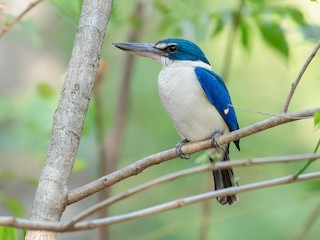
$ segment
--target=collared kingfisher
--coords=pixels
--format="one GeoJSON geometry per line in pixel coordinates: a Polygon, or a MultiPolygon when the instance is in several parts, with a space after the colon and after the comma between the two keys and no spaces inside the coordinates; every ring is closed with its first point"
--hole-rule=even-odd
{"type": "MultiPolygon", "coordinates": [[[[231,101],[230,96],[222,78],[213,71],[208,60],[202,51],[197,45],[190,41],[176,38],[169,38],[158,42],[154,44],[124,42],[112,43],[118,48],[132,54],[150,58],[155,60],[161,64],[162,68],[158,77],[158,89],[161,102],[182,139],[176,146],[177,155],[183,158],[187,158],[181,150],[182,145],[189,141],[198,141],[212,138],[216,144],[217,135],[225,134],[232,131],[239,129],[236,114],[231,101]]],[[[239,185],[238,184],[232,168],[220,170],[214,170],[213,173],[216,190],[239,185]]],[[[213,161],[215,155],[220,155],[220,160],[229,161],[229,144],[222,146],[215,145],[215,150],[211,149],[208,151],[210,161],[213,161]],[[220,153],[214,155],[214,151],[220,153]]],[[[233,204],[238,200],[236,195],[219,197],[217,200],[222,204],[233,204]]],[[[239,140],[234,142],[239,151],[240,149],[239,140]]]]}

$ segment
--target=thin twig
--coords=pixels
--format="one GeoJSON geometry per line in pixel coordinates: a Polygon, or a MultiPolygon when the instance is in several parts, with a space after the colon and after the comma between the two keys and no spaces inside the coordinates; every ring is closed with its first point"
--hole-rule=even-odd
{"type": "Polygon", "coordinates": [[[297,181],[302,181],[320,178],[320,172],[317,172],[300,175],[295,181],[293,176],[288,176],[270,180],[249,184],[240,186],[232,187],[216,191],[209,192],[176,200],[165,203],[148,208],[132,212],[103,219],[94,220],[83,222],[76,224],[74,229],[80,230],[84,230],[90,228],[95,228],[101,226],[110,225],[148,216],[173,209],[182,207],[202,201],[220,197],[228,195],[235,195],[244,192],[246,192],[264,188],[293,183],[297,181]]]}
{"type": "Polygon", "coordinates": [[[111,197],[99,203],[80,213],[71,219],[67,224],[67,226],[71,226],[75,224],[83,219],[88,217],[99,210],[109,206],[133,195],[153,187],[166,182],[176,180],[174,179],[192,174],[200,172],[206,171],[209,169],[211,169],[212,165],[208,164],[210,165],[204,165],[193,168],[183,170],[166,175],[150,181],[142,184],[111,197]]]}
{"type": "Polygon", "coordinates": [[[96,212],[102,209],[129,197],[133,195],[151,188],[169,181],[172,181],[178,178],[210,170],[225,169],[232,167],[245,167],[253,165],[267,164],[280,163],[287,163],[292,162],[303,161],[307,159],[311,159],[315,160],[320,159],[320,154],[302,154],[300,155],[281,156],[275,157],[256,158],[248,159],[244,159],[225,162],[216,162],[213,164],[206,164],[183,170],[178,171],[158,178],[142,184],[118,194],[103,201],[89,208],[75,216],[66,224],[69,227],[86,218],[90,216],[96,212]]]}
{"type": "MultiPolygon", "coordinates": [[[[154,165],[159,164],[177,157],[175,149],[173,148],[147,157],[139,160],[125,167],[76,189],[69,191],[68,198],[68,204],[71,204],[91,195],[97,192],[129,177],[141,173],[145,169],[154,165]]],[[[219,137],[218,142],[219,145],[223,145],[253,134],[279,125],[298,120],[292,118],[301,117],[313,116],[314,112],[320,110],[320,108],[314,108],[298,112],[283,114],[279,116],[272,117],[262,121],[240,129],[219,137]]],[[[211,140],[206,140],[188,144],[182,146],[182,151],[186,154],[190,154],[207,149],[212,148],[211,140]]]]}
{"type": "Polygon", "coordinates": [[[232,195],[264,188],[287,184],[320,178],[320,172],[301,174],[297,179],[294,179],[292,175],[265,181],[245,185],[233,187],[216,191],[209,192],[176,200],[168,202],[148,208],[120,215],[110,217],[103,219],[90,220],[76,224],[73,228],[69,228],[66,227],[65,223],[55,222],[47,222],[30,220],[6,216],[0,217],[0,225],[5,226],[9,226],[21,229],[38,230],[42,230],[58,232],[77,231],[86,230],[109,225],[120,223],[139,218],[182,207],[202,201],[211,199],[227,195],[232,195]]]}
{"type": "Polygon", "coordinates": [[[281,112],[285,114],[288,110],[288,108],[294,93],[304,73],[312,60],[315,56],[320,47],[320,39],[314,48],[305,62],[296,78],[292,84],[290,91],[284,104],[281,112]]]}
{"type": "Polygon", "coordinates": [[[21,12],[18,16],[9,23],[4,25],[2,29],[0,31],[0,37],[1,37],[7,32],[17,23],[31,10],[37,5],[44,0],[39,0],[29,4],[29,5],[25,10],[21,12]]]}
{"type": "MultiPolygon", "coordinates": [[[[235,108],[233,109],[238,109],[244,111],[258,114],[267,116],[271,117],[272,116],[287,117],[285,116],[283,116],[282,113],[274,114],[261,111],[248,109],[243,107],[237,106],[233,104],[228,104],[228,106],[235,108]]],[[[294,117],[296,118],[291,117],[291,119],[300,120],[311,118],[313,116],[309,116],[305,117],[294,117]]]]}
{"type": "MultiPolygon", "coordinates": [[[[297,174],[295,174],[295,178],[296,177],[305,171],[314,160],[313,159],[309,159],[309,161],[302,167],[303,168],[299,170],[297,174]]],[[[318,150],[320,146],[320,139],[319,139],[313,152],[314,153],[316,153],[318,150]]]]}

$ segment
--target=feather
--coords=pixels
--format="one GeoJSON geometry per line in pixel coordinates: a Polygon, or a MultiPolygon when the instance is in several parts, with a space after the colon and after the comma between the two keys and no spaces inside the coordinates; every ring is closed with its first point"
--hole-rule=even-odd
{"type": "MultiPolygon", "coordinates": [[[[235,131],[239,128],[235,111],[232,106],[232,102],[228,91],[221,77],[212,71],[200,67],[196,67],[195,72],[198,80],[202,88],[209,100],[212,105],[217,109],[221,116],[225,121],[230,131],[235,131]]],[[[239,140],[234,142],[238,149],[240,150],[239,140]]]]}

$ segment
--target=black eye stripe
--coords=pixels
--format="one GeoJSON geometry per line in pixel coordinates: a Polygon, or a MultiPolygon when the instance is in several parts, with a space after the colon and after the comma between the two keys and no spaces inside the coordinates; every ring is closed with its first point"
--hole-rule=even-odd
{"type": "Polygon", "coordinates": [[[177,51],[177,46],[175,45],[171,45],[167,46],[164,50],[168,53],[176,53],[177,51]]]}

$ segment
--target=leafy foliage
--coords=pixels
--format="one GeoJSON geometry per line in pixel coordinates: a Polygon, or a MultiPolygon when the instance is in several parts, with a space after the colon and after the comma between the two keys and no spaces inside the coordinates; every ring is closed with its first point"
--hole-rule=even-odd
{"type": "MultiPolygon", "coordinates": [[[[251,45],[250,38],[252,38],[253,31],[255,28],[259,29],[261,36],[265,43],[274,49],[287,59],[289,56],[289,49],[288,42],[286,38],[286,22],[291,22],[297,26],[302,31],[307,32],[309,25],[306,21],[301,10],[295,7],[286,5],[277,5],[273,3],[269,3],[264,0],[250,0],[245,2],[243,7],[240,11],[239,27],[240,33],[240,42],[245,49],[249,49],[251,45]]],[[[213,29],[210,35],[214,37],[231,27],[234,21],[235,13],[232,8],[226,8],[215,11],[208,15],[211,19],[211,26],[201,24],[197,15],[190,9],[195,7],[187,1],[174,1],[175,3],[165,2],[158,0],[154,2],[154,6],[162,15],[166,16],[158,27],[164,31],[178,32],[182,30],[182,19],[186,18],[193,19],[190,27],[191,31],[206,32],[210,29],[213,29]],[[189,16],[185,14],[181,17],[175,10],[184,8],[184,12],[191,13],[189,16]],[[207,31],[201,31],[204,27],[207,31]]],[[[202,13],[208,11],[207,9],[199,9],[198,13],[202,13]]],[[[199,34],[192,33],[191,36],[199,36],[199,34]]],[[[303,34],[305,37],[307,34],[303,34]]]]}
{"type": "Polygon", "coordinates": [[[246,31],[248,27],[246,26],[249,24],[254,25],[260,30],[261,36],[269,46],[273,48],[277,51],[282,55],[287,58],[289,57],[289,49],[288,42],[285,36],[286,34],[286,30],[284,26],[285,21],[290,21],[297,25],[300,29],[308,26],[303,14],[300,10],[294,7],[290,6],[276,6],[265,4],[260,4],[265,1],[249,1],[249,4],[245,5],[244,9],[242,11],[246,13],[241,16],[240,26],[242,42],[243,47],[248,48],[248,44],[246,40],[251,32],[246,31]]]}
{"type": "MultiPolygon", "coordinates": [[[[0,134],[1,160],[23,161],[27,158],[35,159],[34,166],[42,165],[52,125],[52,117],[57,101],[60,85],[56,87],[57,82],[36,84],[31,80],[32,91],[18,88],[13,76],[11,80],[17,87],[17,92],[8,98],[1,96],[0,103],[0,134]]],[[[266,190],[258,193],[241,195],[240,205],[227,209],[216,206],[212,224],[208,227],[220,238],[231,239],[238,235],[245,239],[260,239],[265,229],[279,229],[270,233],[269,239],[282,239],[296,222],[297,216],[308,211],[314,199],[307,199],[305,188],[286,188],[266,190]]],[[[233,26],[235,8],[234,1],[205,1],[177,0],[173,1],[155,0],[148,5],[149,15],[146,26],[139,41],[158,40],[168,36],[187,38],[203,44],[204,39],[213,44],[212,49],[221,47],[233,26]]],[[[248,61],[256,58],[262,61],[260,54],[268,55],[270,49],[274,50],[280,57],[293,58],[290,34],[294,32],[311,41],[317,41],[320,37],[319,24],[307,22],[302,9],[277,1],[255,0],[246,0],[240,12],[239,24],[236,30],[235,39],[251,55],[243,57],[248,61]],[[259,54],[252,51],[259,40],[263,40],[259,48],[259,54]]],[[[162,110],[158,99],[155,80],[159,66],[144,60],[137,60],[130,99],[130,107],[121,155],[122,166],[149,154],[172,147],[178,141],[178,137],[172,125],[162,110]]],[[[249,67],[245,61],[236,59],[234,75],[242,82],[230,85],[232,96],[240,100],[240,105],[249,106],[263,110],[274,105],[271,111],[276,111],[276,105],[283,100],[280,95],[287,93],[288,77],[285,88],[279,79],[284,79],[289,70],[282,71],[273,63],[268,66],[268,60],[261,62],[262,67],[252,60],[249,67]]],[[[22,20],[22,38],[26,37],[33,44],[24,46],[30,50],[34,46],[46,53],[54,45],[58,45],[60,49],[59,62],[66,62],[72,45],[80,12],[81,0],[50,0],[43,3],[47,5],[48,10],[53,9],[54,19],[50,29],[41,29],[41,25],[29,18],[22,20]]],[[[194,239],[198,238],[199,216],[189,218],[199,212],[198,206],[192,206],[181,211],[163,214],[140,220],[141,229],[134,222],[112,227],[112,234],[117,239],[194,239]]],[[[105,48],[108,65],[107,81],[101,86],[104,94],[104,121],[107,127],[112,124],[117,89],[122,71],[121,61],[124,55],[110,48],[110,41],[125,41],[129,27],[133,25],[138,26],[142,23],[132,17],[132,7],[137,1],[118,0],[114,3],[106,40],[105,48]]],[[[286,126],[278,130],[271,130],[267,133],[244,139],[242,152],[231,152],[230,156],[235,158],[273,155],[309,151],[311,142],[309,138],[302,142],[290,137],[292,133],[304,137],[308,129],[286,126]]],[[[174,197],[186,196],[203,190],[203,178],[197,176],[170,183],[171,185],[134,199],[113,208],[111,213],[118,213],[167,201],[174,197]]],[[[94,112],[91,105],[89,109],[74,170],[86,172],[79,177],[73,176],[77,186],[95,178],[96,159],[97,151],[95,135],[94,112]]],[[[165,173],[194,165],[207,162],[207,154],[192,156],[190,161],[171,161],[126,182],[126,187],[140,183],[165,173]]],[[[255,167],[253,171],[240,169],[236,170],[242,183],[296,172],[297,165],[255,167]]],[[[0,198],[1,203],[12,215],[21,216],[24,212],[20,202],[9,194],[2,194],[0,198]]],[[[4,182],[14,180],[18,182],[27,182],[29,177],[18,177],[15,171],[6,169],[0,172],[0,179],[4,182]]],[[[0,232],[0,239],[16,239],[20,236],[15,229],[1,227],[0,232]]],[[[242,126],[248,125],[261,117],[239,111],[242,126]]],[[[315,128],[320,128],[319,112],[314,117],[315,128]]],[[[305,94],[298,99],[312,99],[311,93],[305,94]]],[[[124,185],[114,187],[115,192],[123,191],[124,185]]],[[[89,239],[84,233],[80,233],[78,239],[89,239]]],[[[32,176],[35,184],[38,174],[36,169],[32,176]]],[[[33,71],[40,66],[33,64],[28,71],[33,71]]],[[[310,239],[318,236],[316,229],[310,239]]],[[[13,33],[8,39],[18,42],[18,38],[12,39],[13,33]]],[[[209,51],[210,57],[215,58],[214,54],[209,51]]],[[[301,66],[293,65],[291,70],[301,66]]]]}

